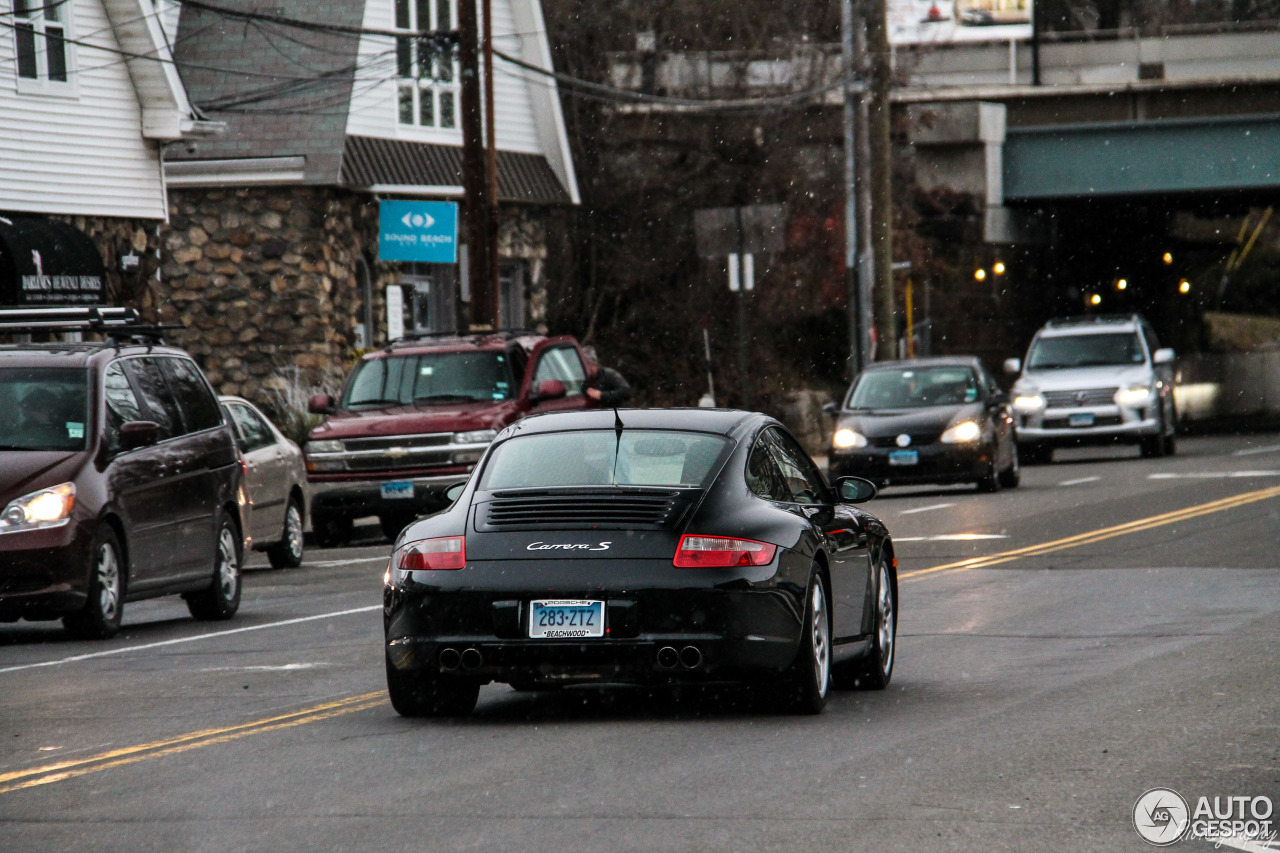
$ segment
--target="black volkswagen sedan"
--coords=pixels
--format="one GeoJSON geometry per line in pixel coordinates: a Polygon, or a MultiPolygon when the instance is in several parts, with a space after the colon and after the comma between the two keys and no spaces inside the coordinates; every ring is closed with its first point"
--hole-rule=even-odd
{"type": "Polygon", "coordinates": [[[880,485],[976,483],[983,492],[1015,487],[1020,483],[1020,468],[1008,396],[976,357],[950,357],[876,363],[860,374],[851,386],[841,409],[828,408],[837,418],[828,460],[832,477],[856,475],[880,485]]]}
{"type": "Polygon", "coordinates": [[[877,518],[850,505],[875,496],[872,483],[848,477],[830,487],[808,455],[780,423],[762,414],[722,410],[624,410],[548,413],[523,419],[500,432],[465,485],[455,486],[451,508],[407,526],[397,541],[386,573],[384,596],[386,671],[392,705],[404,716],[469,714],[482,684],[497,681],[522,689],[581,683],[667,683],[685,681],[763,681],[796,712],[820,713],[832,682],[883,689],[893,671],[897,606],[895,561],[890,535],[877,518]]]}

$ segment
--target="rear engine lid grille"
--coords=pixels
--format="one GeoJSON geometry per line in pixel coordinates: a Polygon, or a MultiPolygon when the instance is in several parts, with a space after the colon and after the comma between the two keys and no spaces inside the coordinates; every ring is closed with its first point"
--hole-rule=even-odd
{"type": "Polygon", "coordinates": [[[477,506],[476,527],[480,531],[521,530],[556,528],[603,528],[670,529],[679,523],[701,494],[701,490],[674,490],[598,489],[598,490],[499,492],[493,494],[492,499],[477,506]]]}

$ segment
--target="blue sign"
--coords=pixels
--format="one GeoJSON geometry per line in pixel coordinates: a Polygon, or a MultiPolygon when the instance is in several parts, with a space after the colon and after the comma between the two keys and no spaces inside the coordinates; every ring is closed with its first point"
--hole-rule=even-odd
{"type": "Polygon", "coordinates": [[[451,264],[457,262],[457,204],[452,202],[380,201],[379,261],[408,261],[451,264]]]}

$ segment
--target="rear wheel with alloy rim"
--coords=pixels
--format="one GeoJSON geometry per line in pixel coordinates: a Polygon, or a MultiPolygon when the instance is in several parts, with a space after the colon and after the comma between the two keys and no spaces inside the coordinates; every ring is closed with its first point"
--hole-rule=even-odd
{"type": "Polygon", "coordinates": [[[112,528],[103,525],[95,534],[91,548],[91,565],[86,604],[79,612],[65,616],[63,620],[65,628],[74,635],[87,639],[104,639],[114,636],[119,630],[122,617],[124,578],[122,551],[118,538],[112,528]]]}
{"type": "Polygon", "coordinates": [[[238,609],[241,595],[241,560],[242,552],[240,536],[233,523],[225,515],[220,518],[215,550],[213,579],[208,588],[185,596],[191,616],[201,620],[229,620],[238,609]]]}
{"type": "Polygon", "coordinates": [[[812,575],[806,599],[807,603],[800,646],[796,659],[786,673],[786,695],[788,708],[796,713],[815,714],[822,712],[827,700],[831,681],[831,657],[832,653],[830,623],[825,585],[822,574],[816,570],[812,575]]]}
{"type": "Polygon", "coordinates": [[[389,698],[397,714],[407,717],[444,716],[466,716],[473,711],[478,698],[479,683],[458,678],[443,677],[435,673],[413,672],[400,672],[387,659],[386,672],[389,698]]]}
{"type": "Polygon", "coordinates": [[[295,568],[301,565],[304,552],[304,528],[301,501],[295,496],[290,498],[286,509],[282,537],[279,542],[267,549],[268,558],[273,568],[295,568]]]}
{"type": "Polygon", "coordinates": [[[871,646],[862,662],[861,674],[855,685],[863,689],[884,689],[890,682],[895,662],[897,601],[888,559],[882,556],[879,568],[875,610],[875,620],[871,646]]]}

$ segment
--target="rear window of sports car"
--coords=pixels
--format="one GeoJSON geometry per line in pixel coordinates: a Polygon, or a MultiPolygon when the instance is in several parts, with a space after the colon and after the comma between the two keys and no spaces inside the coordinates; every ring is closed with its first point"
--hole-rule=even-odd
{"type": "Polygon", "coordinates": [[[691,432],[652,430],[627,430],[620,435],[612,430],[593,430],[518,436],[496,447],[486,466],[479,487],[483,490],[543,487],[581,486],[631,486],[706,487],[718,467],[717,462],[729,441],[723,437],[691,432]]]}

